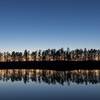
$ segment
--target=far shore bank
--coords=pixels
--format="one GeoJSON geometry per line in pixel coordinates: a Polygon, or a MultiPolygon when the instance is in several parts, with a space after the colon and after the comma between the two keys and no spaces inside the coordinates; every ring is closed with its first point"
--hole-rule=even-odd
{"type": "Polygon", "coordinates": [[[100,61],[29,61],[27,62],[0,62],[0,69],[41,69],[56,70],[67,70],[82,69],[100,69],[100,61]]]}

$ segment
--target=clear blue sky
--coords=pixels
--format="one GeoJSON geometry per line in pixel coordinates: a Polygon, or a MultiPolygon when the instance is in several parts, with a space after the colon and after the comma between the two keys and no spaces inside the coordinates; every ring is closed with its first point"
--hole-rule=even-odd
{"type": "Polygon", "coordinates": [[[100,0],[0,0],[0,48],[4,50],[14,49],[17,50],[21,50],[26,48],[29,49],[35,48],[36,49],[41,48],[39,49],[55,48],[59,48],[63,47],[65,48],[69,47],[73,49],[76,48],[85,48],[83,47],[90,48],[100,48],[100,0]]]}

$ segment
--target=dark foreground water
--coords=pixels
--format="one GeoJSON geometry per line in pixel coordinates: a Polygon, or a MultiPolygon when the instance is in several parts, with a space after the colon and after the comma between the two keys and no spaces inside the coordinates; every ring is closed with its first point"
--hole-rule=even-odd
{"type": "Polygon", "coordinates": [[[16,69],[12,70],[7,70],[7,69],[5,70],[0,70],[0,100],[100,100],[100,70],[79,70],[65,71],[61,71],[43,70],[36,70],[32,69],[28,70],[23,69],[21,70],[16,69]]]}

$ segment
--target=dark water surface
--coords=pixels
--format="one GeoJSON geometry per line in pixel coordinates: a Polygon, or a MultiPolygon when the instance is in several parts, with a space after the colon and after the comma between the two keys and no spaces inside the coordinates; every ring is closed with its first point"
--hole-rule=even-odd
{"type": "Polygon", "coordinates": [[[43,70],[25,69],[16,69],[12,70],[3,69],[5,70],[0,70],[0,100],[100,100],[100,70],[81,70],[63,71],[43,70]]]}

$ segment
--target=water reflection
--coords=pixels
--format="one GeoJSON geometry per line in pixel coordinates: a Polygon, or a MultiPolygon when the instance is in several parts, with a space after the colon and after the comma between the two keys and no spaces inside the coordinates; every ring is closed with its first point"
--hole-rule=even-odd
{"type": "Polygon", "coordinates": [[[87,84],[85,85],[91,84],[95,84],[100,83],[100,70],[77,70],[65,71],[61,71],[45,70],[40,70],[36,69],[38,70],[32,69],[5,69],[7,70],[3,69],[5,70],[0,70],[0,81],[3,80],[1,81],[6,82],[10,80],[12,82],[19,81],[23,81],[25,84],[31,82],[36,82],[40,83],[44,82],[48,84],[58,84],[58,83],[62,85],[68,84],[69,86],[71,83],[82,84],[87,84]]]}

